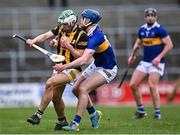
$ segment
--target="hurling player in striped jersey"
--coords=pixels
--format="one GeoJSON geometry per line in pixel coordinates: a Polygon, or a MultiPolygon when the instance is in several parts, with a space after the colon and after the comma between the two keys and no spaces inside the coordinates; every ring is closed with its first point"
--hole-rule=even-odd
{"type": "MultiPolygon", "coordinates": [[[[39,44],[49,39],[51,39],[57,36],[57,40],[55,39],[51,40],[51,44],[52,46],[57,48],[57,53],[65,56],[65,60],[62,64],[70,63],[71,62],[81,56],[87,46],[88,39],[87,35],[83,29],[77,24],[77,17],[73,10],[68,9],[61,12],[58,18],[58,23],[55,28],[52,29],[52,30],[42,34],[33,39],[29,39],[27,40],[27,44],[31,45],[35,43],[35,44],[39,44]]],[[[27,119],[27,123],[28,122],[34,125],[38,125],[39,124],[46,109],[51,101],[52,101],[58,118],[58,122],[56,124],[54,128],[55,131],[60,130],[63,128],[61,127],[68,125],[65,114],[64,109],[65,111],[65,106],[64,101],[62,97],[67,84],[73,84],[76,79],[79,75],[82,70],[80,66],[75,68],[69,69],[59,73],[55,72],[54,71],[52,75],[46,82],[45,90],[42,96],[40,104],[38,107],[37,111],[32,116],[27,119]]],[[[94,112],[90,111],[96,109],[92,106],[89,106],[88,105],[87,110],[90,116],[94,112]]],[[[91,116],[91,121],[92,121],[92,117],[91,116]]]]}
{"type": "MultiPolygon", "coordinates": [[[[85,9],[81,14],[81,27],[84,29],[88,36],[88,44],[86,49],[81,57],[68,64],[64,65],[60,64],[55,65],[55,69],[58,71],[62,71],[69,68],[75,67],[86,64],[93,56],[94,60],[82,73],[82,74],[75,84],[73,88],[73,91],[78,93],[78,101],[76,114],[72,122],[72,123],[67,126],[64,126],[63,130],[74,131],[78,131],[82,116],[83,116],[85,110],[88,106],[89,105],[88,98],[89,100],[88,93],[90,92],[94,89],[95,89],[105,84],[110,82],[116,77],[118,69],[117,67],[115,55],[111,46],[108,40],[100,28],[97,24],[100,20],[101,16],[98,11],[90,9],[85,9]]],[[[91,110],[95,113],[92,114],[93,128],[98,128],[99,126],[99,120],[101,115],[101,111],[91,110]]]]}
{"type": "MultiPolygon", "coordinates": [[[[173,44],[170,37],[167,32],[165,28],[157,22],[157,13],[156,9],[152,8],[146,8],[144,12],[145,21],[146,23],[140,27],[138,34],[138,37],[133,47],[133,51],[134,51],[140,46],[144,47],[143,48],[143,58],[139,63],[132,76],[130,82],[130,86],[132,90],[133,95],[136,102],[137,108],[134,118],[136,119],[145,117],[147,114],[145,111],[140,93],[137,86],[144,80],[147,75],[148,77],[148,83],[152,98],[154,110],[154,118],[159,119],[161,118],[160,107],[160,96],[157,87],[158,87],[158,83],[160,79],[160,76],[163,76],[164,72],[165,64],[165,57],[169,51],[173,48],[173,44]]],[[[131,64],[135,61],[136,57],[136,56],[131,55],[128,60],[128,63],[131,64]]]]}

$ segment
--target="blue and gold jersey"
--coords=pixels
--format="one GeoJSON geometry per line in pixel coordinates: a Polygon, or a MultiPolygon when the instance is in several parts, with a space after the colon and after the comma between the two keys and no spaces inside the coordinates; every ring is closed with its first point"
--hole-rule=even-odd
{"type": "MultiPolygon", "coordinates": [[[[162,39],[168,36],[168,34],[166,30],[161,25],[156,22],[150,27],[147,27],[147,24],[144,24],[144,25],[140,27],[138,35],[139,38],[142,42],[142,44],[144,48],[144,58],[143,60],[147,62],[151,62],[154,58],[160,54],[164,48],[164,43],[163,45],[162,39]]],[[[164,59],[165,58],[161,59],[161,63],[164,63],[164,59]]]]}
{"type": "Polygon", "coordinates": [[[88,36],[88,42],[87,49],[91,49],[95,50],[95,52],[93,56],[95,60],[95,62],[94,62],[97,67],[102,67],[106,69],[112,69],[116,64],[116,59],[112,48],[109,42],[103,32],[102,32],[98,26],[94,29],[94,31],[89,35],[88,36]]]}

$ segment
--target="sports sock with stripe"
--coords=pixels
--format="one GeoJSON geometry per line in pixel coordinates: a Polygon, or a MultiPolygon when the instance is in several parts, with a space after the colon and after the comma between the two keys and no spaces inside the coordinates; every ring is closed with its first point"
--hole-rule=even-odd
{"type": "Polygon", "coordinates": [[[154,113],[155,116],[161,116],[160,108],[155,108],[154,113]]]}
{"type": "Polygon", "coordinates": [[[95,115],[96,114],[96,110],[94,106],[91,106],[86,108],[90,116],[91,117],[95,115]]]}
{"type": "Polygon", "coordinates": [[[140,104],[142,105],[137,105],[137,112],[141,113],[145,113],[144,105],[140,104]]]}
{"type": "Polygon", "coordinates": [[[38,117],[40,120],[43,114],[43,112],[38,109],[36,113],[35,113],[38,117]]]}
{"type": "Polygon", "coordinates": [[[77,123],[75,124],[78,125],[79,125],[81,120],[81,117],[79,115],[75,115],[73,122],[77,123]]]}

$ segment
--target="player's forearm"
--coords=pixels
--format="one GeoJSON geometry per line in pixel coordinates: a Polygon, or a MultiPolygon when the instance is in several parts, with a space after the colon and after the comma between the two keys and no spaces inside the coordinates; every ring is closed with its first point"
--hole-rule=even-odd
{"type": "Polygon", "coordinates": [[[134,53],[137,49],[138,51],[138,49],[141,44],[141,40],[139,39],[137,39],[133,47],[133,51],[134,53]]]}
{"type": "Polygon", "coordinates": [[[46,41],[47,40],[52,38],[53,36],[54,35],[50,32],[48,32],[43,34],[42,34],[33,39],[35,44],[40,44],[46,41]]]}
{"type": "Polygon", "coordinates": [[[81,57],[83,53],[80,51],[73,48],[73,47],[72,45],[69,49],[71,53],[73,56],[73,57],[77,58],[81,57]]]}
{"type": "Polygon", "coordinates": [[[174,47],[170,45],[166,45],[162,52],[157,56],[161,59],[166,56],[169,51],[174,47]]]}
{"type": "Polygon", "coordinates": [[[164,45],[165,43],[165,46],[163,50],[163,51],[157,56],[161,59],[166,56],[169,51],[173,48],[173,44],[169,36],[165,41],[164,45]]]}
{"type": "Polygon", "coordinates": [[[77,59],[70,63],[64,65],[64,66],[65,69],[69,69],[82,66],[82,65],[86,64],[86,61],[82,58],[84,57],[81,57],[77,59]]]}

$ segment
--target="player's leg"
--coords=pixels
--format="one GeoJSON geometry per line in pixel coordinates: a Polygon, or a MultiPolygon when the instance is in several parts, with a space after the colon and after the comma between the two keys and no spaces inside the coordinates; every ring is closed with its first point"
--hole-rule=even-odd
{"type": "Polygon", "coordinates": [[[160,97],[158,89],[157,89],[160,78],[160,75],[161,77],[164,73],[165,64],[163,63],[159,63],[158,68],[156,66],[152,65],[148,68],[149,78],[148,77],[148,82],[150,90],[152,97],[154,109],[154,118],[159,119],[161,118],[160,107],[160,97]]]}
{"type": "MultiPolygon", "coordinates": [[[[86,108],[90,117],[90,118],[92,125],[93,128],[98,128],[99,124],[100,117],[101,113],[98,109],[97,111],[96,108],[95,108],[91,99],[88,93],[88,103],[87,108],[86,108]]],[[[81,76],[74,85],[73,87],[73,91],[74,95],[78,98],[78,90],[79,86],[85,79],[85,77],[83,76],[81,76]]]]}
{"type": "Polygon", "coordinates": [[[160,107],[160,97],[158,89],[157,89],[160,77],[160,74],[156,72],[153,72],[149,74],[148,82],[150,90],[152,97],[154,109],[155,110],[154,114],[154,118],[160,119],[161,118],[160,107]]]}
{"type": "MultiPolygon", "coordinates": [[[[90,68],[87,68],[82,74],[86,79],[82,81],[78,88],[78,98],[79,96],[77,107],[77,111],[73,121],[69,126],[63,127],[63,129],[68,130],[78,130],[78,125],[80,124],[81,118],[82,117],[84,112],[88,105],[89,96],[88,93],[102,85],[111,81],[116,77],[118,69],[116,65],[113,69],[109,69],[99,68],[98,69],[94,66],[90,66],[90,68]]],[[[97,125],[93,128],[98,128],[99,126],[99,121],[101,113],[100,111],[97,111],[95,116],[97,116],[96,121],[97,119],[97,125]]]]}
{"type": "Polygon", "coordinates": [[[135,70],[131,78],[130,82],[130,86],[132,90],[133,96],[135,100],[137,107],[137,111],[136,111],[134,116],[133,119],[143,118],[143,117],[147,115],[145,111],[144,106],[142,102],[142,98],[140,93],[138,89],[137,88],[138,84],[145,78],[147,74],[138,70],[135,70]]]}
{"type": "Polygon", "coordinates": [[[89,98],[88,95],[88,94],[91,90],[95,89],[103,84],[107,83],[106,82],[106,81],[102,75],[98,73],[94,73],[91,77],[87,78],[82,82],[81,83],[78,89],[79,90],[78,93],[78,101],[76,114],[74,118],[72,123],[68,126],[63,127],[63,129],[68,130],[74,130],[78,131],[79,129],[78,127],[81,121],[81,119],[87,107],[89,98]]]}
{"type": "Polygon", "coordinates": [[[36,113],[27,119],[27,123],[28,122],[32,124],[39,124],[40,122],[40,120],[44,112],[48,105],[51,101],[53,97],[53,92],[54,86],[62,86],[60,85],[66,83],[66,77],[68,76],[63,73],[59,73],[61,74],[58,74],[54,76],[53,76],[47,80],[44,93],[41,99],[40,105],[36,113]]]}
{"type": "Polygon", "coordinates": [[[63,126],[67,126],[68,124],[65,116],[64,111],[65,106],[62,98],[62,95],[64,91],[66,84],[71,82],[77,77],[80,72],[78,70],[74,69],[67,69],[69,70],[64,70],[63,72],[64,74],[63,78],[63,82],[62,81],[62,76],[57,76],[57,80],[63,83],[58,84],[59,85],[54,86],[53,96],[53,100],[52,100],[58,117],[58,123],[56,123],[56,125],[54,129],[55,130],[61,130],[63,126]]]}
{"type": "Polygon", "coordinates": [[[56,112],[58,118],[58,122],[56,124],[54,128],[54,130],[61,130],[63,126],[67,126],[68,124],[67,120],[66,119],[64,111],[65,107],[64,100],[63,102],[62,96],[66,85],[62,85],[62,86],[55,88],[54,87],[53,93],[53,97],[52,101],[56,112]]]}

